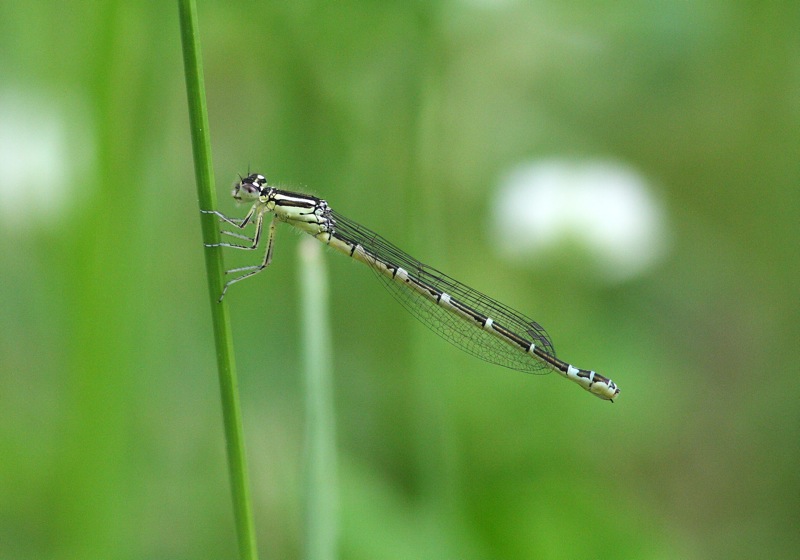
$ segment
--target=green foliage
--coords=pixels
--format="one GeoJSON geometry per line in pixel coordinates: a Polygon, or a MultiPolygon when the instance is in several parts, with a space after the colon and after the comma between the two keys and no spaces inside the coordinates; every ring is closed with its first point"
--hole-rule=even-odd
{"type": "MultiPolygon", "coordinates": [[[[240,212],[228,198],[229,183],[249,168],[286,187],[313,193],[422,260],[534,317],[549,330],[560,356],[608,375],[623,388],[618,404],[604,403],[555,376],[533,377],[496,368],[458,352],[409,318],[363,267],[328,252],[340,487],[341,558],[791,558],[797,554],[798,431],[794,350],[800,328],[800,264],[796,20],[794,7],[755,7],[745,2],[679,4],[472,2],[349,2],[200,3],[199,22],[220,208],[229,215],[240,212]],[[668,215],[672,250],[659,266],[625,283],[608,285],[570,259],[533,270],[506,261],[493,249],[489,217],[500,179],[514,164],[551,156],[624,161],[656,184],[668,215]]],[[[0,558],[231,558],[238,551],[227,474],[214,340],[198,218],[176,4],[107,1],[102,3],[6,2],[0,10],[0,259],[0,410],[0,558]]],[[[228,295],[259,550],[263,558],[297,558],[303,554],[304,425],[297,235],[279,224],[273,263],[268,272],[233,287],[228,295]]],[[[224,254],[228,267],[250,264],[250,254],[224,254]]]]}

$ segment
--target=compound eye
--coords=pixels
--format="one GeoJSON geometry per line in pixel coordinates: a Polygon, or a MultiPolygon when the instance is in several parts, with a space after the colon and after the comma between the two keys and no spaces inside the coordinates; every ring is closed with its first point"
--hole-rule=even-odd
{"type": "Polygon", "coordinates": [[[259,188],[266,184],[267,180],[263,175],[257,174],[251,174],[240,181],[244,184],[254,184],[259,188]]]}

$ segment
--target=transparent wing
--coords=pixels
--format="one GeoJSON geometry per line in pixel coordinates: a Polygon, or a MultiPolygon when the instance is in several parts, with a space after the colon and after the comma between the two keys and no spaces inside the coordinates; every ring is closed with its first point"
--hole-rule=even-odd
{"type": "MultiPolygon", "coordinates": [[[[353,244],[358,244],[384,262],[403,268],[411,276],[441,292],[447,293],[450,297],[480,314],[492,319],[495,325],[499,325],[527,340],[554,357],[555,353],[551,340],[541,325],[503,304],[463,284],[441,272],[413,258],[374,232],[333,211],[335,234],[353,244]]],[[[544,374],[550,371],[544,363],[441,306],[434,301],[383,274],[377,267],[371,267],[388,291],[413,315],[434,332],[457,347],[485,361],[509,368],[529,373],[544,374]]]]}

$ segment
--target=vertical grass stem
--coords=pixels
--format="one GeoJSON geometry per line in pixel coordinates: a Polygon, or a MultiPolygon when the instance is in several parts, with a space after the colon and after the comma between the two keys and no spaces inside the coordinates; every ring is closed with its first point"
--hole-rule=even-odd
{"type": "MultiPolygon", "coordinates": [[[[204,251],[213,326],[226,441],[226,448],[240,558],[244,560],[256,560],[257,551],[247,469],[231,331],[227,304],[216,302],[222,290],[224,269],[221,252],[218,248],[204,251]]],[[[199,41],[196,7],[194,0],[178,0],[180,24],[196,182],[200,209],[215,209],[216,205],[207,116],[199,41]]],[[[213,215],[203,214],[201,218],[203,243],[219,243],[218,221],[213,215]]]]}
{"type": "Polygon", "coordinates": [[[336,479],[336,462],[335,425],[331,339],[328,315],[328,282],[322,254],[322,247],[316,239],[305,237],[300,241],[300,272],[302,291],[303,361],[305,373],[306,427],[305,456],[305,508],[304,559],[309,560],[334,560],[337,556],[338,508],[338,495],[336,479]]]}

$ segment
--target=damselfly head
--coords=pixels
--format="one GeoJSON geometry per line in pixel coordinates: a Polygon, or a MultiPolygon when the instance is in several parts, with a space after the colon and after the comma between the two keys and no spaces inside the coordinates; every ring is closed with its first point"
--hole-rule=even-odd
{"type": "Polygon", "coordinates": [[[263,175],[257,174],[251,174],[240,179],[234,186],[232,193],[232,197],[238,201],[244,201],[257,199],[260,196],[262,188],[267,185],[267,180],[263,175]]]}

